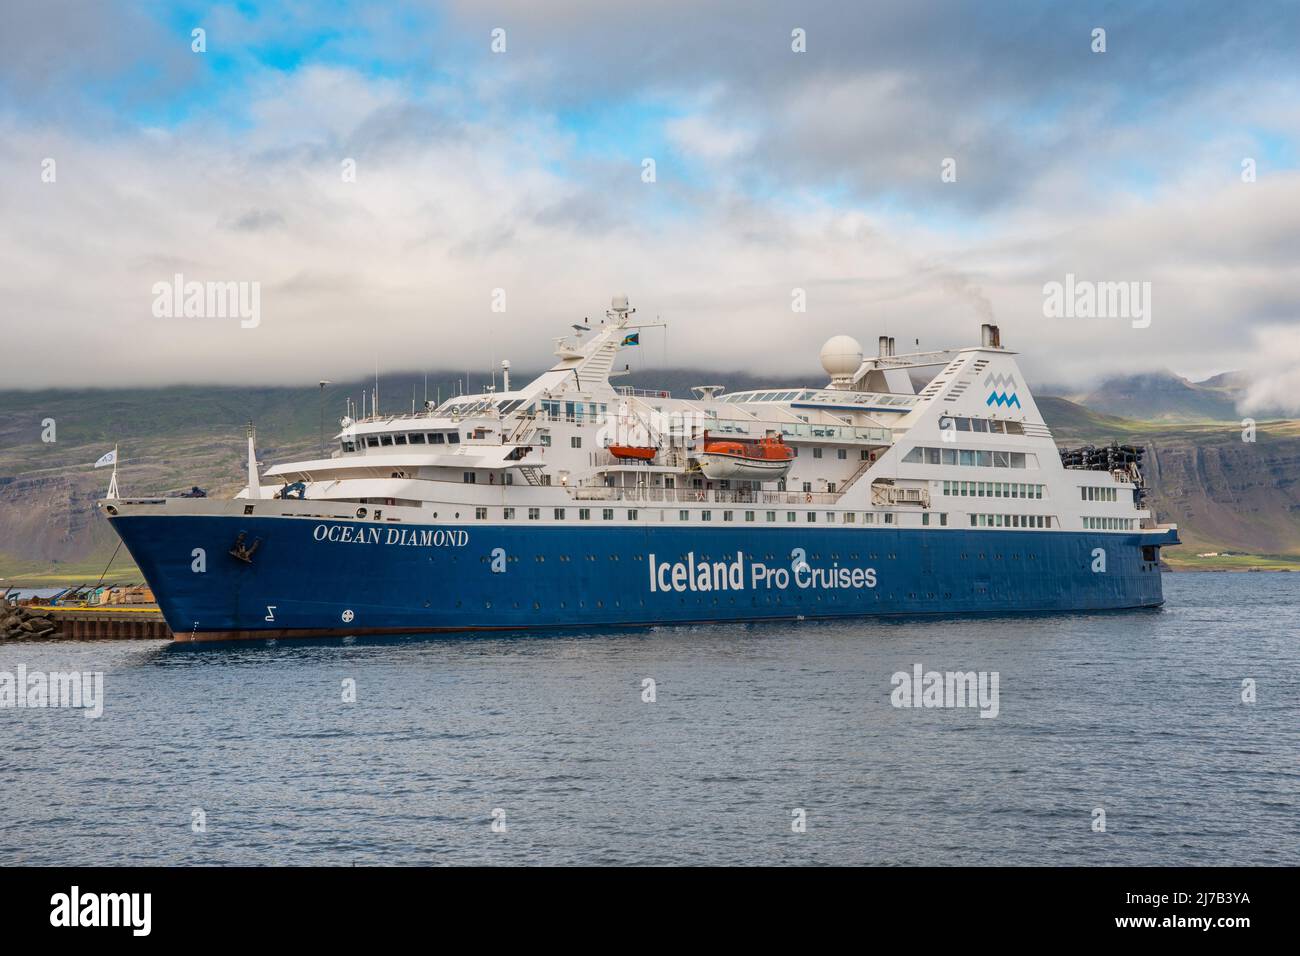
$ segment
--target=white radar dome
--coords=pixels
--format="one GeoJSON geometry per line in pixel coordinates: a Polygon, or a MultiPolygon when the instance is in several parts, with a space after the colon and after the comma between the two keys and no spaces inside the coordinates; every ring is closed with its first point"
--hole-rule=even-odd
{"type": "Polygon", "coordinates": [[[834,379],[852,376],[861,365],[863,358],[862,346],[857,340],[847,335],[838,335],[829,339],[822,347],[820,353],[821,364],[828,375],[834,379]]]}

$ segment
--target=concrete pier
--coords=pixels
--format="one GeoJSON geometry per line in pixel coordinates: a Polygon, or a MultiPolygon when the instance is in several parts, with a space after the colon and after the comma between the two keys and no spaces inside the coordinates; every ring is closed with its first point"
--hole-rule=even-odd
{"type": "Polygon", "coordinates": [[[88,607],[32,606],[24,610],[40,611],[42,616],[55,625],[55,630],[47,635],[28,635],[21,639],[34,640],[93,640],[172,639],[172,633],[157,607],[127,607],[93,606],[88,607]]]}

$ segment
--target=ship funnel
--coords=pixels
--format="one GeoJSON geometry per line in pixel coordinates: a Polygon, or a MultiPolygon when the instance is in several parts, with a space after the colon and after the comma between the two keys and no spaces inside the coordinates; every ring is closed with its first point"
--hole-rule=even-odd
{"type": "Polygon", "coordinates": [[[981,327],[981,343],[982,347],[1000,348],[1000,331],[998,325],[988,324],[983,324],[981,327]]]}
{"type": "Polygon", "coordinates": [[[510,363],[509,360],[502,360],[501,364],[502,372],[502,391],[507,393],[510,389],[509,378],[510,363]]]}
{"type": "Polygon", "coordinates": [[[881,358],[894,356],[895,352],[895,338],[887,336],[880,336],[878,340],[878,356],[881,358]]]}

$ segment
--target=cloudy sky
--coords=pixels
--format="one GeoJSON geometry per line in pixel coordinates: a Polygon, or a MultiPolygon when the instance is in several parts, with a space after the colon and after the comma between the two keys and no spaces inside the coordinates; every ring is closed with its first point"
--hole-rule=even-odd
{"type": "Polygon", "coordinates": [[[370,369],[482,368],[505,356],[524,369],[548,363],[552,338],[625,291],[644,316],[663,316],[670,332],[647,332],[638,363],[782,373],[812,367],[821,341],[838,331],[936,347],[973,342],[990,315],[1037,380],[1073,384],[1113,371],[1169,368],[1196,378],[1235,368],[1256,370],[1261,400],[1297,407],[1300,393],[1300,10],[1295,3],[883,2],[551,2],[243,3],[10,1],[0,37],[0,388],[198,382],[294,383],[359,376],[370,369]],[[1070,275],[1089,282],[1150,282],[1151,322],[1044,316],[1044,287],[1070,275]],[[179,274],[188,282],[258,283],[257,327],[229,317],[159,316],[154,286],[179,274]],[[792,310],[793,290],[804,290],[806,312],[792,310]],[[494,289],[504,290],[505,312],[492,311],[494,289]]]}

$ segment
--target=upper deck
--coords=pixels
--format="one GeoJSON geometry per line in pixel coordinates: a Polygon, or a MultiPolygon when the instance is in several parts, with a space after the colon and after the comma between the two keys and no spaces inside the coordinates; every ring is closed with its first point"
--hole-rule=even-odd
{"type": "Polygon", "coordinates": [[[855,340],[837,335],[822,348],[828,384],[725,391],[704,385],[688,398],[655,389],[618,388],[610,382],[616,356],[656,324],[638,324],[624,302],[617,301],[603,322],[556,341],[556,364],[519,388],[458,396],[415,413],[343,419],[331,457],[274,465],[241,493],[239,498],[320,501],[417,520],[459,519],[541,521],[828,523],[840,526],[1001,527],[1041,530],[1136,530],[1153,526],[1137,495],[1140,474],[1066,470],[1011,353],[1001,347],[996,328],[985,327],[980,345],[896,356],[891,339],[881,337],[879,355],[866,358],[855,340]],[[742,469],[735,478],[718,478],[705,449],[706,438],[746,440],[777,437],[792,450],[789,465],[770,477],[742,469]],[[623,504],[592,518],[587,502],[623,504]],[[614,452],[627,447],[643,449],[644,458],[614,452]]]}

